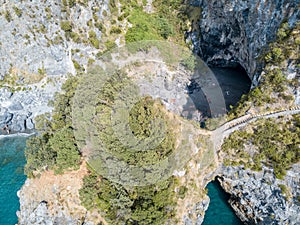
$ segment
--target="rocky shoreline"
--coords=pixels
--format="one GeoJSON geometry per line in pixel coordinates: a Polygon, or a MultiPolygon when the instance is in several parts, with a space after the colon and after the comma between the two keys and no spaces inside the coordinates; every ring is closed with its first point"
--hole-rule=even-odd
{"type": "Polygon", "coordinates": [[[264,167],[262,171],[257,172],[241,167],[226,167],[222,166],[219,170],[223,171],[216,177],[225,191],[231,195],[229,202],[232,207],[240,219],[247,224],[264,224],[268,225],[273,224],[288,224],[295,225],[299,223],[300,219],[300,206],[298,198],[300,194],[299,184],[300,182],[300,164],[295,164],[287,173],[287,174],[283,180],[276,179],[272,169],[264,167]]]}
{"type": "Polygon", "coordinates": [[[49,84],[42,88],[37,86],[33,87],[31,90],[12,92],[8,88],[4,88],[0,89],[0,134],[4,135],[5,134],[24,132],[32,130],[35,128],[34,119],[39,115],[43,114],[47,112],[51,112],[52,108],[51,106],[48,106],[50,100],[53,100],[55,93],[60,90],[61,84],[57,82],[55,85],[49,84]]]}

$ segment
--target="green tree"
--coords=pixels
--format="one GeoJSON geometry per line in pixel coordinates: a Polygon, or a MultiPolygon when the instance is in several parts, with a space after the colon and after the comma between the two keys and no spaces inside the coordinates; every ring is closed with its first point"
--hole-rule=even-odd
{"type": "Polygon", "coordinates": [[[56,153],[50,146],[47,142],[47,137],[45,136],[36,136],[38,137],[33,137],[27,140],[25,152],[25,156],[27,161],[24,169],[24,173],[31,177],[33,176],[33,172],[43,168],[43,167],[47,167],[51,168],[54,165],[55,161],[56,153]]]}
{"type": "Polygon", "coordinates": [[[66,127],[61,130],[58,131],[50,138],[49,142],[50,146],[57,155],[55,164],[57,172],[61,172],[66,169],[78,169],[78,167],[80,160],[80,156],[73,133],[73,132],[70,128],[66,128],[66,127]]]}

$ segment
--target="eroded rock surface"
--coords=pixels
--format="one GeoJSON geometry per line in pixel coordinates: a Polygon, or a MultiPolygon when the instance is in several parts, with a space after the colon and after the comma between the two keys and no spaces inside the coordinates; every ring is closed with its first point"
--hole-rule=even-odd
{"type": "Polygon", "coordinates": [[[62,175],[55,175],[52,171],[43,173],[40,178],[32,179],[27,179],[24,185],[18,193],[20,200],[20,209],[17,213],[20,225],[34,225],[38,224],[51,225],[57,224],[72,225],[84,224],[85,225],[101,224],[102,219],[97,213],[89,212],[80,204],[79,191],[83,183],[82,179],[88,173],[85,162],[83,163],[78,171],[67,172],[62,175]]]}
{"type": "Polygon", "coordinates": [[[248,169],[246,170],[240,167],[222,167],[222,176],[219,180],[221,185],[225,191],[231,194],[231,198],[229,201],[231,205],[241,220],[249,224],[298,224],[300,220],[300,209],[298,197],[300,193],[299,185],[300,181],[300,170],[299,165],[295,164],[288,172],[284,180],[277,180],[272,170],[265,168],[260,172],[255,172],[248,169]]]}
{"type": "Polygon", "coordinates": [[[102,32],[97,28],[86,22],[91,21],[92,25],[103,21],[103,14],[109,14],[108,0],[98,1],[80,1],[76,4],[72,5],[72,1],[36,1],[0,0],[1,7],[0,24],[1,35],[0,40],[0,127],[6,129],[0,130],[0,134],[4,134],[16,132],[23,132],[34,128],[34,118],[38,115],[51,111],[52,107],[48,107],[48,101],[53,99],[55,93],[60,90],[62,84],[68,74],[76,75],[75,61],[77,66],[87,65],[88,59],[95,56],[98,50],[87,41],[89,37],[88,31],[94,31],[98,39],[102,39],[102,32]],[[75,41],[75,38],[70,38],[71,31],[73,36],[81,35],[81,40],[75,41]],[[71,28],[65,25],[70,24],[71,28]]]}
{"type": "Polygon", "coordinates": [[[236,0],[199,0],[192,3],[202,8],[202,17],[199,24],[200,30],[200,34],[198,39],[196,33],[192,34],[195,50],[210,64],[217,66],[227,67],[235,66],[239,64],[244,67],[250,78],[253,78],[256,74],[256,70],[262,65],[257,65],[257,59],[263,52],[268,43],[275,39],[277,31],[284,19],[288,19],[289,25],[293,27],[300,16],[300,11],[298,6],[299,0],[274,0],[270,1],[264,0],[248,0],[244,1],[236,0]]]}

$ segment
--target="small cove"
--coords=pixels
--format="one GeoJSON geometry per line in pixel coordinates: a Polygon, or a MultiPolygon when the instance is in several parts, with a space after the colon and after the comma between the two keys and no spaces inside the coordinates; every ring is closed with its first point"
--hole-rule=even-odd
{"type": "Polygon", "coordinates": [[[235,214],[233,210],[230,206],[228,202],[229,196],[221,187],[218,181],[212,181],[206,186],[208,190],[208,195],[210,198],[210,203],[208,209],[205,213],[204,221],[201,225],[243,225],[243,224],[235,214]]]}

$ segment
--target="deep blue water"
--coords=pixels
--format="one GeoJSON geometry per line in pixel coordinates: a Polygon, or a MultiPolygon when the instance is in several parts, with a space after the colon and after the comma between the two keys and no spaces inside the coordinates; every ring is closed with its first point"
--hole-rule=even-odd
{"type": "Polygon", "coordinates": [[[202,225],[243,225],[243,224],[238,218],[230,206],[227,202],[229,198],[228,194],[224,192],[220,185],[217,181],[211,181],[207,186],[208,190],[208,194],[210,198],[210,202],[208,210],[205,212],[205,216],[204,221],[202,225]]]}
{"type": "Polygon", "coordinates": [[[16,211],[19,210],[19,200],[17,196],[17,192],[25,182],[26,177],[24,174],[23,170],[26,160],[25,162],[24,150],[26,142],[26,137],[7,137],[0,139],[0,202],[0,225],[12,225],[18,222],[16,214],[16,211]]]}

